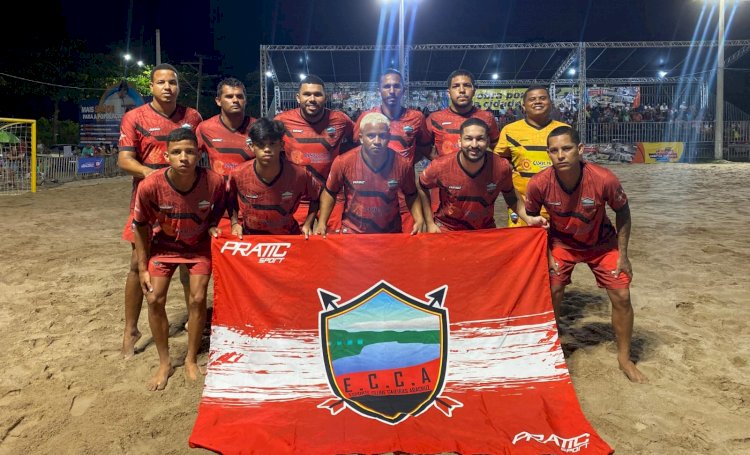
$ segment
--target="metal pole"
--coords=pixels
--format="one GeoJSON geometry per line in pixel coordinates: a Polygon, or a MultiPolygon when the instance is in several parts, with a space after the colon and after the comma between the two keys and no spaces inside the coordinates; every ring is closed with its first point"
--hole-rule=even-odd
{"type": "Polygon", "coordinates": [[[715,116],[715,121],[714,158],[718,160],[723,159],[724,113],[724,56],[725,34],[724,30],[725,26],[725,0],[720,0],[719,5],[719,40],[718,49],[716,97],[715,116]]]}
{"type": "Polygon", "coordinates": [[[404,56],[405,52],[404,35],[404,4],[405,0],[400,0],[399,17],[399,70],[402,75],[404,74],[404,56]]]}
{"type": "Polygon", "coordinates": [[[157,65],[161,64],[161,55],[160,34],[160,29],[156,29],[156,34],[155,38],[156,42],[156,57],[155,61],[157,65]]]}

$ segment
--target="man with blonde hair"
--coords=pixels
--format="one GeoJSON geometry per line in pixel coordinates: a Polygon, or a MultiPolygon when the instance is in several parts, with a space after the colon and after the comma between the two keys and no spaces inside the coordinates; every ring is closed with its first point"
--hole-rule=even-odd
{"type": "Polygon", "coordinates": [[[363,116],[359,126],[359,139],[361,146],[335,159],[320,199],[320,214],[316,233],[325,236],[327,231],[326,225],[335,203],[335,198],[339,191],[344,190],[344,210],[342,220],[342,233],[401,233],[401,217],[399,213],[398,192],[402,192],[415,223],[410,231],[412,235],[424,230],[424,220],[416,186],[412,164],[388,147],[390,122],[384,114],[371,112],[363,116]]]}

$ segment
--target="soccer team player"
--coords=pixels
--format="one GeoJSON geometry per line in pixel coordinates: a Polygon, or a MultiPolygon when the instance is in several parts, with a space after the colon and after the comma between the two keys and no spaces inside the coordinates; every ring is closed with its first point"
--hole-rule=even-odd
{"type": "MultiPolygon", "coordinates": [[[[364,117],[370,113],[379,113],[385,116],[389,121],[389,140],[388,147],[402,157],[412,168],[415,163],[430,155],[431,141],[426,127],[424,115],[419,110],[402,106],[402,102],[405,91],[402,75],[396,69],[388,69],[379,78],[379,92],[382,104],[362,113],[355,123],[354,130],[355,141],[360,137],[360,126],[364,117]]],[[[399,194],[399,209],[402,219],[403,232],[412,232],[414,222],[403,194],[399,194]]]]}
{"type": "MultiPolygon", "coordinates": [[[[527,183],[532,176],[551,165],[547,152],[547,137],[552,130],[565,124],[551,118],[552,108],[552,102],[548,89],[543,86],[532,86],[525,91],[522,98],[522,110],[525,115],[524,119],[516,121],[505,126],[500,133],[499,140],[493,151],[504,157],[510,159],[514,169],[513,184],[522,197],[525,196],[527,183]]],[[[519,227],[527,225],[512,209],[508,209],[508,227],[519,227]]],[[[542,216],[547,216],[546,211],[542,211],[542,216]]]]}
{"type": "MultiPolygon", "coordinates": [[[[352,137],[353,131],[353,123],[346,114],[340,111],[325,108],[326,94],[324,81],[315,75],[308,75],[300,82],[296,99],[299,107],[278,114],[275,119],[281,121],[286,127],[283,147],[286,157],[290,162],[305,167],[319,182],[321,186],[325,184],[334,159],[354,146],[352,137]]],[[[309,211],[310,200],[303,197],[295,216],[299,224],[303,225],[309,211]]],[[[341,210],[336,210],[328,221],[330,230],[335,231],[341,229],[341,210]]]]}
{"type": "Polygon", "coordinates": [[[438,233],[442,230],[454,231],[459,230],[495,229],[494,208],[497,197],[502,194],[507,204],[530,225],[546,225],[546,220],[540,216],[533,219],[527,217],[523,202],[514,188],[512,180],[512,170],[508,161],[488,151],[490,127],[478,118],[469,118],[460,125],[458,142],[459,152],[442,155],[431,162],[419,177],[419,191],[428,233],[438,233]],[[433,218],[429,191],[433,189],[439,189],[439,207],[433,218]]]}
{"type": "Polygon", "coordinates": [[[246,234],[282,234],[295,235],[304,233],[307,237],[311,232],[318,205],[318,198],[323,185],[310,171],[287,160],[282,154],[284,134],[287,130],[281,121],[259,118],[250,129],[249,133],[255,158],[251,161],[241,164],[231,172],[229,179],[229,194],[228,201],[233,233],[241,239],[246,234]],[[310,201],[307,216],[301,228],[293,216],[303,197],[310,201]],[[240,221],[238,214],[242,216],[240,221]]]}
{"type": "Polygon", "coordinates": [[[137,325],[144,293],[149,304],[149,321],[160,360],[158,371],[148,382],[149,390],[162,390],[173,373],[168,347],[168,324],[164,308],[169,281],[175,269],[182,264],[189,319],[186,373],[193,381],[203,373],[197,364],[197,352],[206,315],[206,289],[210,275],[210,236],[215,236],[226,205],[232,235],[283,234],[371,233],[430,232],[495,228],[494,204],[501,194],[509,208],[508,226],[542,226],[549,229],[549,261],[553,306],[557,315],[575,263],[586,262],[610,297],[620,368],[632,382],[647,381],[629,357],[633,323],[629,291],[632,269],[626,252],[631,228],[627,198],[614,173],[582,160],[583,147],[575,130],[551,119],[551,100],[546,87],[531,87],[523,94],[524,119],[505,126],[500,133],[492,113],[474,107],[475,80],[470,72],[456,69],[448,78],[450,106],[425,118],[420,111],[402,106],[404,87],[399,71],[387,70],[379,79],[381,105],[362,113],[354,125],[343,112],[326,109],[325,83],[316,76],[307,76],[299,85],[297,96],[298,108],[281,113],[273,120],[245,115],[246,94],[244,84],[235,78],[223,79],[217,87],[216,103],[221,113],[202,123],[198,112],[176,104],[179,87],[175,68],[159,64],[151,73],[152,102],[129,112],[122,121],[118,165],[135,178],[131,214],[122,236],[133,244],[130,272],[126,284],[126,322],[122,354],[131,357],[140,335],[137,325]],[[414,163],[423,157],[433,159],[417,180],[414,163]],[[207,154],[213,172],[196,167],[202,151],[207,154]],[[605,203],[616,212],[616,227],[606,218],[605,203]]]}
{"type": "Polygon", "coordinates": [[[223,177],[215,172],[197,166],[200,158],[197,139],[193,130],[180,127],[170,132],[166,138],[167,149],[163,156],[170,166],[152,173],[141,182],[137,191],[134,208],[135,244],[139,274],[139,285],[147,299],[149,324],[159,357],[159,366],[156,373],[147,383],[148,391],[163,390],[173,372],[168,345],[169,323],[165,309],[168,287],[173,274],[178,265],[184,265],[189,272],[188,333],[188,346],[185,362],[185,371],[188,379],[194,381],[205,374],[197,364],[197,356],[206,319],[206,302],[207,288],[211,273],[210,235],[216,236],[218,223],[224,211],[226,185],[223,177]],[[158,223],[159,229],[152,235],[153,227],[158,223]]]}
{"type": "Polygon", "coordinates": [[[407,159],[390,148],[390,120],[384,115],[377,112],[369,112],[361,118],[358,130],[359,134],[360,147],[338,157],[334,162],[323,192],[320,197],[320,215],[315,233],[325,236],[327,232],[326,223],[336,201],[335,196],[343,189],[344,195],[344,207],[341,233],[402,233],[401,217],[399,211],[399,193],[404,195],[406,204],[410,211],[413,221],[410,231],[412,235],[423,231],[424,223],[420,201],[418,197],[413,166],[407,159]]]}
{"type": "Polygon", "coordinates": [[[571,281],[571,275],[576,263],[586,263],[595,275],[598,286],[606,289],[612,304],[612,323],[615,334],[619,367],[632,382],[641,383],[648,381],[630,358],[630,351],[634,317],[629,288],[633,276],[631,264],[628,257],[628,246],[631,228],[631,218],[627,197],[617,177],[607,169],[582,159],[584,147],[577,131],[567,126],[560,126],[551,131],[547,140],[548,153],[552,165],[532,177],[527,186],[525,207],[528,215],[539,216],[543,207],[548,210],[550,229],[549,268],[553,308],[558,318],[565,288],[571,281]],[[606,214],[606,204],[616,213],[614,228],[606,214]]]}
{"type": "MultiPolygon", "coordinates": [[[[125,326],[121,351],[124,358],[133,357],[135,345],[141,336],[137,326],[142,306],[143,295],[138,278],[138,268],[133,223],[133,213],[136,191],[142,180],[158,169],[168,166],[168,162],[165,157],[167,135],[176,128],[195,130],[202,119],[197,110],[177,104],[180,88],[176,69],[168,64],[158,64],[152,70],[150,76],[150,86],[153,100],[126,113],[121,123],[119,144],[118,166],[133,177],[133,188],[130,206],[130,214],[122,234],[122,239],[131,243],[132,251],[129,272],[126,279],[125,292],[125,326]]],[[[189,298],[189,283],[186,269],[180,268],[180,275],[187,304],[189,298]]]]}

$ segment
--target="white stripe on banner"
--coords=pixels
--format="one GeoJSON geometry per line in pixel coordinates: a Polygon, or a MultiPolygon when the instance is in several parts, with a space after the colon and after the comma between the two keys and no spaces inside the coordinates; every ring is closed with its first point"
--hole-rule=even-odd
{"type": "MultiPolygon", "coordinates": [[[[222,326],[214,326],[211,334],[210,372],[205,383],[204,398],[244,406],[273,401],[286,401],[309,398],[318,399],[332,396],[325,373],[318,332],[313,330],[299,331],[273,331],[259,339],[222,326]]],[[[500,319],[450,324],[448,364],[445,391],[459,391],[489,389],[500,387],[515,387],[531,382],[543,382],[560,380],[567,377],[562,350],[555,347],[557,336],[553,318],[546,322],[529,325],[507,325],[508,319],[500,319]]]]}

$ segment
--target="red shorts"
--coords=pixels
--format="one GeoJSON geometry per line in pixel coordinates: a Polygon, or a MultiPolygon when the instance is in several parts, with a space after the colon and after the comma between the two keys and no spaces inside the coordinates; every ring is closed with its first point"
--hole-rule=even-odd
{"type": "Polygon", "coordinates": [[[576,263],[586,263],[594,274],[599,287],[607,289],[628,289],[632,278],[622,271],[617,277],[611,273],[616,269],[619,253],[617,247],[583,251],[567,249],[559,246],[553,246],[551,252],[554,259],[558,264],[559,275],[550,270],[550,282],[552,286],[565,286],[571,283],[571,275],[576,263]]]}
{"type": "Polygon", "coordinates": [[[187,267],[189,275],[210,275],[212,262],[210,258],[203,257],[199,257],[187,259],[178,257],[162,256],[157,255],[149,258],[148,268],[149,274],[153,277],[162,277],[171,278],[177,267],[183,264],[187,267]]]}
{"type": "Polygon", "coordinates": [[[132,210],[131,210],[128,218],[122,232],[121,236],[122,240],[128,241],[133,244],[135,243],[133,220],[134,215],[132,210]]]}

